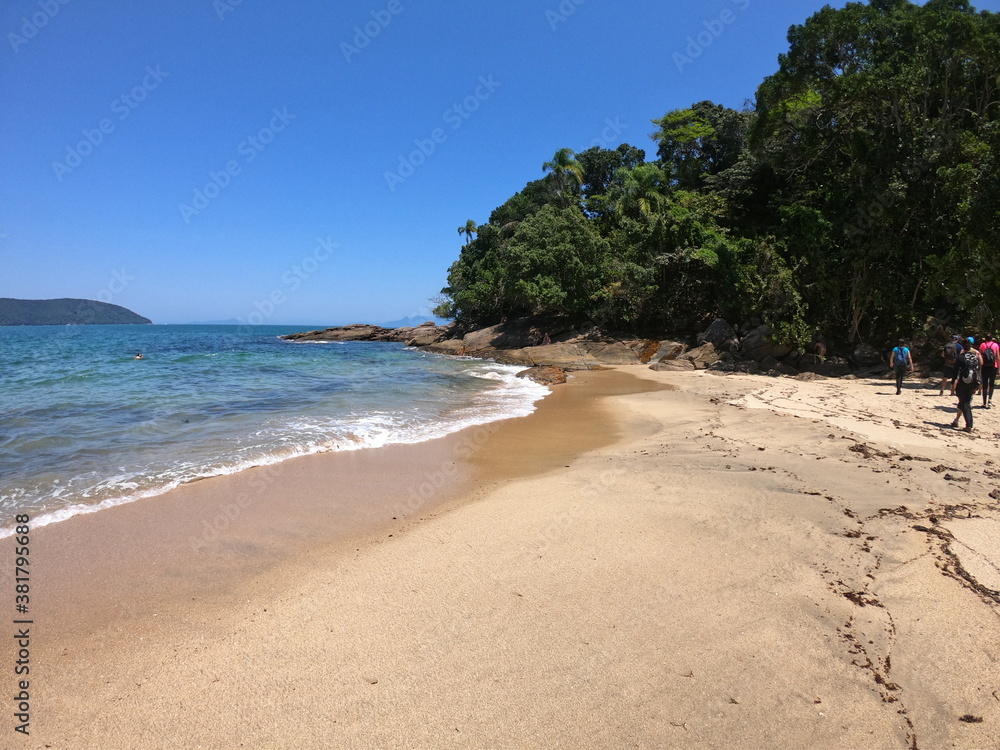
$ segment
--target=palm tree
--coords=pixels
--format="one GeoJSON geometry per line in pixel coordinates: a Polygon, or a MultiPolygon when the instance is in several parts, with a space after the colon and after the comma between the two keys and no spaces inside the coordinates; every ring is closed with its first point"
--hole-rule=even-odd
{"type": "Polygon", "coordinates": [[[469,219],[464,226],[460,226],[457,230],[460,235],[465,235],[466,239],[466,244],[470,243],[474,234],[478,234],[478,227],[475,221],[471,219],[469,219]]]}
{"type": "Polygon", "coordinates": [[[557,151],[552,161],[543,163],[543,171],[550,173],[555,184],[555,192],[562,200],[565,207],[569,206],[569,192],[572,185],[581,186],[584,180],[583,168],[580,162],[576,160],[574,150],[567,148],[562,148],[557,151]]]}
{"type": "Polygon", "coordinates": [[[647,163],[635,166],[632,170],[620,169],[616,174],[616,180],[619,184],[615,191],[616,202],[623,212],[635,218],[651,218],[660,214],[667,201],[665,193],[668,182],[666,174],[654,164],[647,163]]]}

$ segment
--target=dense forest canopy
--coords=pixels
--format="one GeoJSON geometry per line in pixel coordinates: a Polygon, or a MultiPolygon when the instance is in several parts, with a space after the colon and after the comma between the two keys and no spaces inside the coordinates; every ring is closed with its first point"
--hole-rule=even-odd
{"type": "Polygon", "coordinates": [[[920,330],[931,315],[941,322],[982,330],[995,325],[1000,279],[996,242],[1000,203],[1000,15],[978,11],[962,0],[930,0],[922,7],[906,0],[874,0],[837,9],[826,7],[788,32],[789,50],[779,57],[778,69],[759,86],[753,107],[740,112],[706,101],[653,120],[656,158],[631,145],[575,152],[563,147],[543,167],[543,174],[495,210],[484,225],[471,220],[458,230],[467,240],[450,272],[437,313],[469,325],[490,325],[513,315],[562,314],[614,328],[685,331],[717,315],[738,321],[765,321],[787,343],[804,343],[817,334],[833,341],[879,343],[920,330]]]}

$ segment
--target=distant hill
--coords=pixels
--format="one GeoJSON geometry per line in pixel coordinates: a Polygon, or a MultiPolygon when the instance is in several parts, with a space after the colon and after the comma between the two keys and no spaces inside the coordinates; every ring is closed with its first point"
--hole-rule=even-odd
{"type": "Polygon", "coordinates": [[[152,321],[120,306],[92,300],[66,298],[47,300],[23,300],[8,298],[0,298],[0,325],[6,326],[27,325],[52,325],[151,324],[152,321]]]}
{"type": "Polygon", "coordinates": [[[383,323],[381,327],[388,328],[415,327],[429,321],[439,325],[445,324],[449,322],[430,314],[422,316],[409,316],[401,319],[383,323]]]}

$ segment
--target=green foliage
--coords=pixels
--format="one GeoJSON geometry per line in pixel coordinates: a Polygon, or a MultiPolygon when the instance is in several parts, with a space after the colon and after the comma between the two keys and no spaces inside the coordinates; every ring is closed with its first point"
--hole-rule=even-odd
{"type": "Polygon", "coordinates": [[[492,213],[487,224],[459,229],[467,241],[450,272],[441,312],[475,324],[495,323],[505,315],[557,312],[610,325],[681,330],[699,325],[712,315],[766,320],[785,341],[802,343],[819,330],[832,342],[867,339],[879,344],[918,329],[929,316],[945,310],[955,326],[993,326],[1000,286],[1000,253],[996,252],[1000,207],[1000,15],[979,12],[962,0],[875,0],[824,8],[788,32],[789,47],[774,73],[759,85],[753,111],[739,112],[705,101],[654,119],[658,161],[646,164],[644,152],[626,143],[616,149],[560,150],[543,167],[548,177],[532,182],[492,213]]]}
{"type": "Polygon", "coordinates": [[[658,156],[665,170],[681,189],[698,189],[704,187],[707,179],[735,165],[744,148],[749,115],[703,100],[689,109],[675,110],[652,122],[660,128],[651,136],[658,145],[658,156]]]}

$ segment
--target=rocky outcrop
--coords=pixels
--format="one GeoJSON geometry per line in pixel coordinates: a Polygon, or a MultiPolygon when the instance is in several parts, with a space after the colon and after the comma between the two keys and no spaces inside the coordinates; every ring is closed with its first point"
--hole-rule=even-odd
{"type": "Polygon", "coordinates": [[[664,357],[658,362],[652,365],[650,369],[661,371],[705,370],[720,360],[721,354],[712,343],[705,342],[701,346],[684,353],[679,353],[676,346],[670,354],[664,357]]]}
{"type": "Polygon", "coordinates": [[[441,341],[447,337],[453,329],[453,325],[439,326],[429,321],[419,326],[390,329],[368,324],[354,324],[286,335],[280,338],[293,341],[366,341],[399,342],[414,346],[426,346],[441,341]]]}
{"type": "Polygon", "coordinates": [[[639,357],[623,343],[583,342],[561,343],[529,347],[520,349],[483,352],[477,352],[474,356],[486,356],[502,363],[532,366],[555,366],[571,370],[590,369],[609,364],[639,364],[639,357]]]}
{"type": "Polygon", "coordinates": [[[449,355],[455,355],[460,356],[465,354],[465,349],[461,339],[447,339],[422,347],[423,350],[428,352],[449,355]]]}
{"type": "Polygon", "coordinates": [[[860,365],[865,366],[870,366],[878,364],[882,362],[886,359],[880,351],[868,344],[860,344],[855,349],[853,353],[853,360],[860,365]]]}
{"type": "Polygon", "coordinates": [[[674,360],[678,358],[686,351],[687,347],[683,343],[670,340],[659,341],[660,345],[653,359],[658,362],[664,362],[670,360],[674,360]]]}
{"type": "Polygon", "coordinates": [[[562,368],[550,366],[536,366],[527,369],[517,374],[517,378],[522,378],[529,379],[537,383],[548,386],[560,384],[564,384],[567,380],[566,370],[562,368]]]}
{"type": "Polygon", "coordinates": [[[676,359],[672,360],[667,360],[656,363],[650,366],[650,369],[657,371],[693,371],[697,369],[695,363],[688,359],[676,359]]]}
{"type": "Polygon", "coordinates": [[[735,331],[728,322],[720,318],[715,320],[708,328],[697,336],[697,340],[699,344],[710,343],[719,351],[733,351],[739,346],[740,342],[735,331]]]}
{"type": "Polygon", "coordinates": [[[769,356],[779,360],[791,353],[792,347],[772,342],[770,338],[772,331],[770,326],[763,325],[754,329],[741,339],[739,343],[739,352],[748,358],[761,362],[769,356]]]}
{"type": "Polygon", "coordinates": [[[471,356],[528,368],[557,368],[563,370],[598,369],[604,365],[651,364],[652,369],[660,371],[682,371],[707,370],[719,373],[760,373],[775,376],[797,377],[801,373],[811,373],[825,377],[845,377],[853,371],[863,374],[868,371],[851,365],[881,362],[882,356],[873,347],[859,346],[852,352],[852,361],[813,348],[809,353],[793,352],[790,346],[773,342],[770,326],[762,325],[748,329],[733,326],[721,318],[714,321],[693,339],[683,340],[632,337],[626,334],[609,333],[593,326],[578,326],[561,317],[514,319],[476,331],[463,330],[455,324],[441,327],[430,321],[419,326],[388,329],[373,325],[357,324],[288,335],[282,338],[294,341],[396,341],[433,353],[471,356]]]}

